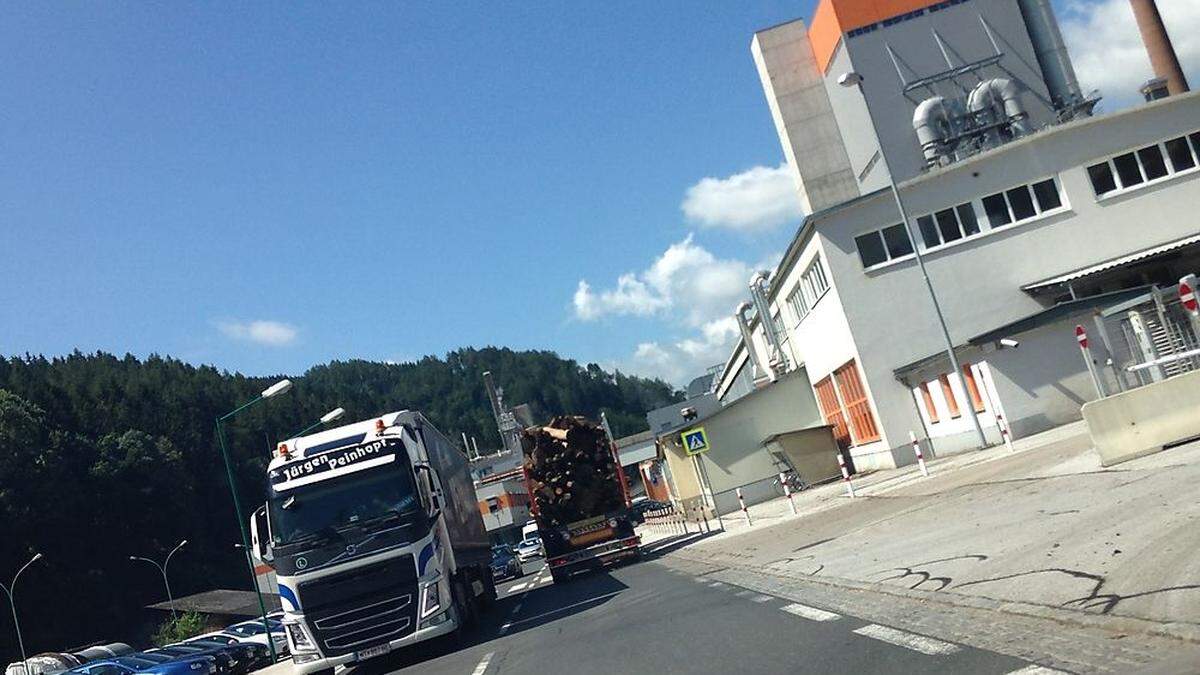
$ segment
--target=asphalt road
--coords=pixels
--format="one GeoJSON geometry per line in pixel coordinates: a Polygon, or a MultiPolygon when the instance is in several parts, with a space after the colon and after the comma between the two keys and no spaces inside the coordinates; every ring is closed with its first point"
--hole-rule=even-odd
{"type": "Polygon", "coordinates": [[[417,672],[427,675],[475,675],[534,674],[609,675],[615,673],[831,673],[878,674],[917,673],[1048,674],[1056,671],[1038,668],[1015,658],[921,636],[897,626],[884,626],[679,572],[653,562],[649,561],[577,577],[564,584],[554,585],[540,564],[530,564],[526,577],[501,584],[497,603],[462,646],[444,645],[391,655],[349,670],[345,675],[379,675],[417,672]]]}

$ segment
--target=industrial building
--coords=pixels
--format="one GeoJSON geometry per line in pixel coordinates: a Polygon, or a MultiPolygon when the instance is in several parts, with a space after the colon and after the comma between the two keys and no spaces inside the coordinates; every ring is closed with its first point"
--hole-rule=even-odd
{"type": "MultiPolygon", "coordinates": [[[[724,406],[802,370],[821,415],[858,470],[912,463],[910,432],[941,454],[980,446],[972,411],[989,442],[998,442],[1000,419],[1019,437],[1079,419],[1083,402],[1195,364],[1187,359],[1149,368],[1138,365],[1195,347],[1197,338],[1167,292],[1183,274],[1200,270],[1200,232],[1193,210],[1200,197],[1200,97],[1187,92],[1182,71],[1157,73],[1170,89],[1146,96],[1154,101],[1113,114],[1094,115],[1098,95],[1081,91],[1048,0],[821,0],[809,24],[797,20],[757,33],[751,48],[783,149],[807,214],[778,267],[751,280],[750,300],[736,310],[743,334],[713,388],[724,406]],[[936,295],[961,371],[955,372],[917,255],[936,295]],[[1075,336],[1076,325],[1092,332],[1093,377],[1075,336]],[[904,227],[898,200],[904,204],[911,228],[904,227]]],[[[1155,44],[1169,52],[1169,37],[1151,28],[1155,44]]]]}

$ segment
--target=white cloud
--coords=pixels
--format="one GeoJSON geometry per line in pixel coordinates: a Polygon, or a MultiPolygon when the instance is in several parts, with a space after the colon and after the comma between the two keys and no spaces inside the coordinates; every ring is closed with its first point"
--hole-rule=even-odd
{"type": "Polygon", "coordinates": [[[233,339],[252,342],[267,346],[285,346],[293,343],[298,335],[298,331],[294,326],[280,322],[268,320],[255,320],[250,322],[227,321],[217,322],[218,329],[226,336],[233,339]]]}
{"type": "Polygon", "coordinates": [[[607,316],[674,316],[682,318],[688,326],[698,328],[715,318],[731,314],[734,306],[746,290],[751,273],[750,267],[742,261],[718,258],[694,241],[690,234],[682,241],[671,245],[645,270],[639,273],[627,273],[618,277],[615,288],[595,291],[585,279],[579,282],[573,298],[575,317],[588,322],[607,316]]]}
{"type": "MultiPolygon", "coordinates": [[[[1067,0],[1061,7],[1061,27],[1082,88],[1086,91],[1099,88],[1109,109],[1123,107],[1140,100],[1139,87],[1154,75],[1128,0],[1067,0]]],[[[1157,3],[1185,72],[1194,80],[1200,76],[1200,3],[1193,0],[1170,0],[1157,3]]]]}
{"type": "Polygon", "coordinates": [[[738,333],[736,321],[732,316],[712,320],[702,326],[696,336],[664,344],[659,342],[645,342],[637,346],[632,357],[626,363],[618,365],[624,370],[662,379],[682,387],[693,378],[703,374],[708,367],[724,362],[728,357],[738,333]]]}
{"type": "Polygon", "coordinates": [[[704,227],[723,228],[744,231],[764,230],[798,220],[802,214],[795,183],[786,163],[774,168],[758,166],[726,178],[705,177],[688,189],[680,208],[689,219],[704,227]]]}

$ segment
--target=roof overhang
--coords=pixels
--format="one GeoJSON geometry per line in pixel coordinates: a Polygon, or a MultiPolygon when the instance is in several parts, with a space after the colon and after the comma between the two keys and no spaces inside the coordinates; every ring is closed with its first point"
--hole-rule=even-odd
{"type": "Polygon", "coordinates": [[[1108,271],[1147,261],[1194,246],[1200,247],[1200,235],[1192,235],[1115,258],[1093,265],[1068,272],[1020,287],[1027,292],[1032,292],[1069,283],[1108,271]]]}

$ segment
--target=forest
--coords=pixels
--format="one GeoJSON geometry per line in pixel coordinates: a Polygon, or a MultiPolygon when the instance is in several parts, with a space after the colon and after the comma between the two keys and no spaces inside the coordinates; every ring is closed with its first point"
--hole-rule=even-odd
{"type": "MultiPolygon", "coordinates": [[[[500,446],[481,374],[490,369],[510,406],[528,402],[538,423],[560,413],[582,414],[594,418],[605,411],[617,437],[646,429],[645,411],[681,400],[682,394],[669,385],[563,359],[551,352],[472,347],[409,363],[393,364],[354,360],[319,365],[298,376],[250,377],[165,357],[75,353],[58,359],[27,355],[0,360],[0,583],[8,585],[15,571],[36,552],[44,556],[23,573],[14,592],[27,653],[64,650],[99,641],[136,641],[147,636],[160,616],[143,607],[166,599],[160,574],[150,565],[129,560],[131,554],[160,560],[179,540],[189,540],[169,564],[171,588],[176,597],[217,588],[251,588],[243,552],[234,547],[240,536],[215,434],[215,419],[250,400],[281,377],[292,377],[291,391],[256,404],[232,419],[226,428],[243,505],[262,503],[265,466],[276,441],[295,434],[337,406],[347,410],[343,423],[405,408],[421,411],[456,442],[463,432],[477,438],[481,450],[500,446]]],[[[0,656],[5,664],[19,657],[10,615],[0,611],[0,656]]]]}

